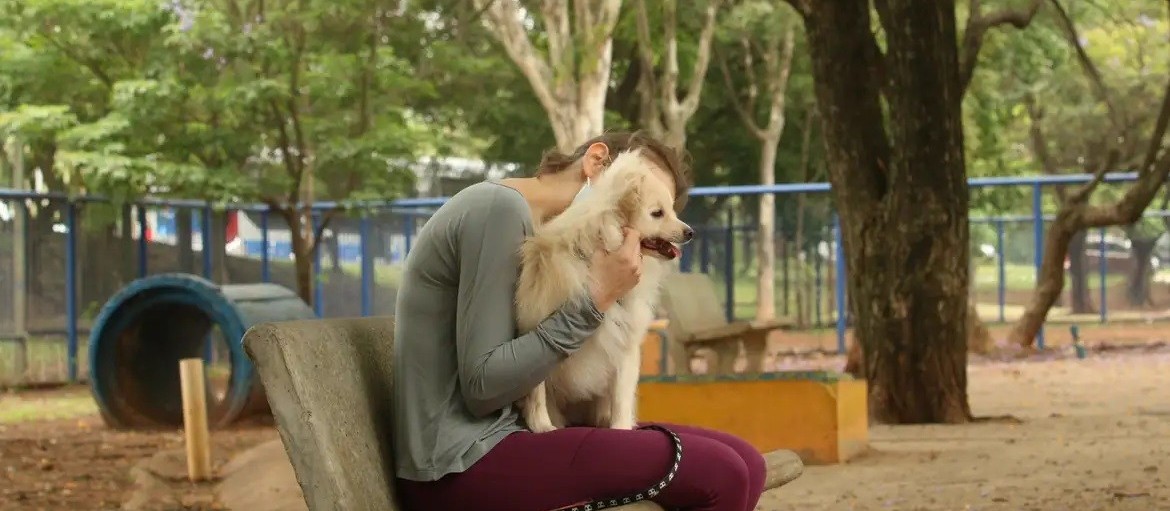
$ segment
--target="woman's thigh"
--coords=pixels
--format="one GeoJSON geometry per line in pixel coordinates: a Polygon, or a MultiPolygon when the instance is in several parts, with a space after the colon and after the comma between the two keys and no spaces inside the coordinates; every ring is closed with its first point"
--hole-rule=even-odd
{"type": "MultiPolygon", "coordinates": [[[[647,489],[666,475],[673,459],[673,445],[667,436],[656,430],[617,430],[598,428],[567,428],[544,434],[521,432],[510,435],[465,472],[449,475],[435,482],[400,481],[399,488],[408,510],[459,509],[490,511],[549,511],[596,499],[626,496],[647,489]]],[[[697,511],[746,511],[759,495],[751,496],[749,469],[741,456],[728,445],[710,438],[678,432],[685,449],[676,478],[654,500],[665,507],[697,511]]]]}

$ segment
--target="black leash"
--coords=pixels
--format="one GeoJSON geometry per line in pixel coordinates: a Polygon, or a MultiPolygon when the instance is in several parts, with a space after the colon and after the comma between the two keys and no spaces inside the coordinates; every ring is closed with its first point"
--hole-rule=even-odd
{"type": "Polygon", "coordinates": [[[652,429],[662,432],[668,436],[673,444],[674,458],[671,466],[665,477],[651,487],[631,495],[622,497],[601,499],[575,505],[571,507],[563,508],[559,511],[592,511],[611,508],[651,499],[656,496],[671,483],[676,476],[680,465],[682,454],[682,444],[680,438],[672,431],[665,427],[657,425],[646,425],[637,429],[652,429]]]}

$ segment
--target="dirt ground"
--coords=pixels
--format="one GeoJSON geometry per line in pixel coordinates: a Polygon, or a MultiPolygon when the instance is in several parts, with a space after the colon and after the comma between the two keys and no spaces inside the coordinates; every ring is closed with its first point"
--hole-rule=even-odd
{"type": "MultiPolygon", "coordinates": [[[[1091,348],[1087,359],[1077,360],[1068,346],[1068,329],[1050,328],[1049,343],[1054,349],[1029,361],[1008,363],[974,358],[969,371],[971,405],[976,415],[987,417],[1014,416],[1018,421],[997,420],[963,426],[875,426],[871,428],[872,453],[840,466],[809,467],[801,479],[764,497],[760,511],[821,510],[945,511],[956,510],[1087,510],[1170,511],[1170,417],[1170,346],[1158,342],[1170,336],[1170,326],[1137,324],[1125,326],[1083,327],[1082,338],[1091,348]]],[[[106,430],[87,403],[88,390],[79,387],[0,396],[0,510],[119,510],[132,485],[130,468],[160,450],[182,448],[180,432],[119,432],[106,430]]],[[[823,353],[836,343],[831,332],[823,335],[786,335],[772,343],[776,368],[817,367],[840,369],[844,358],[823,353]]],[[[254,425],[213,433],[216,466],[220,466],[238,452],[276,436],[270,425],[254,425]]],[[[179,506],[169,505],[161,510],[209,510],[221,508],[207,497],[210,487],[173,479],[171,489],[179,506]]],[[[993,328],[993,338],[1004,331],[993,328]]]]}
{"type": "MultiPolygon", "coordinates": [[[[0,395],[0,511],[101,511],[121,509],[131,485],[130,469],[133,465],[163,449],[183,448],[181,431],[143,432],[110,431],[93,412],[92,403],[85,409],[75,403],[89,396],[87,388],[69,387],[61,389],[0,395]],[[73,418],[29,419],[26,409],[43,405],[51,417],[73,415],[73,418]],[[58,406],[62,402],[71,404],[65,407],[58,406]]],[[[259,424],[215,432],[213,436],[213,464],[222,465],[233,455],[275,435],[270,425],[259,424]]],[[[169,506],[157,511],[208,511],[219,508],[200,497],[207,492],[208,485],[194,485],[183,480],[171,481],[176,501],[188,503],[181,506],[169,506]]]]}
{"type": "Polygon", "coordinates": [[[1092,353],[1082,361],[1064,354],[1026,362],[973,362],[969,371],[969,394],[974,414],[985,417],[1013,416],[1020,421],[1000,420],[963,426],[872,426],[871,453],[841,466],[809,467],[799,480],[764,497],[760,510],[898,510],[1071,511],[1116,510],[1150,511],[1170,509],[1170,384],[1170,349],[1164,345],[1092,353]]]}

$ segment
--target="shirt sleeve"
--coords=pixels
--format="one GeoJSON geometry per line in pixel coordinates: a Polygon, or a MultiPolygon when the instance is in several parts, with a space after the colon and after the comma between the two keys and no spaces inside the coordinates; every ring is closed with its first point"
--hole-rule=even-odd
{"type": "Polygon", "coordinates": [[[459,376],[465,403],[474,416],[483,417],[508,406],[525,395],[548,376],[554,366],[578,348],[602,324],[603,316],[590,299],[580,303],[570,302],[541,322],[532,332],[516,337],[515,294],[520,271],[519,249],[524,239],[524,223],[528,207],[518,201],[511,201],[497,193],[487,201],[489,205],[482,211],[468,211],[458,230],[459,274],[456,337],[459,376]]]}

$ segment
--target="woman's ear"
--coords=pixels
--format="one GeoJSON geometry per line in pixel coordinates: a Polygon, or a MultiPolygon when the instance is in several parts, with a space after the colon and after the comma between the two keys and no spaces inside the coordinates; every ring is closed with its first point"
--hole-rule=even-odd
{"type": "Polygon", "coordinates": [[[597,178],[600,172],[605,169],[609,162],[611,157],[609,148],[604,143],[596,142],[588,147],[582,159],[582,169],[584,176],[589,179],[593,179],[597,178]]]}

